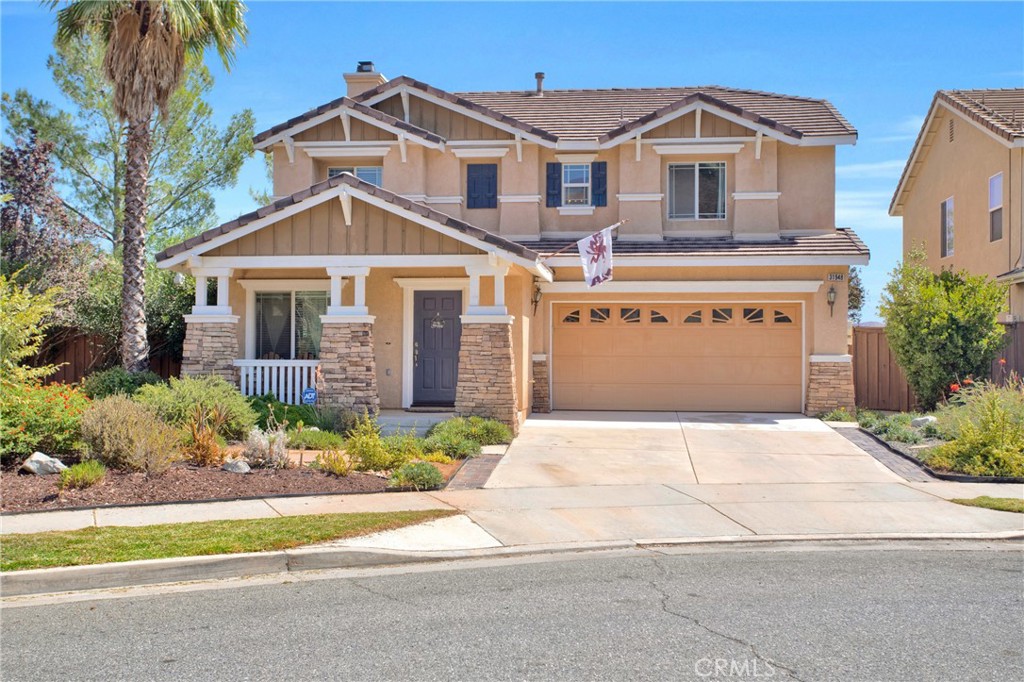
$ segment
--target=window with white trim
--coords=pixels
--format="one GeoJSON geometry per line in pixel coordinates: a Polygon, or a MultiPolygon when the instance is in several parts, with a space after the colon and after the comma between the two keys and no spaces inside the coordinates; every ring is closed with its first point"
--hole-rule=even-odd
{"type": "Polygon", "coordinates": [[[988,203],[990,235],[990,241],[997,241],[1003,238],[1003,173],[998,173],[990,178],[988,187],[989,195],[988,203]]]}
{"type": "Polygon", "coordinates": [[[328,178],[332,178],[337,176],[344,172],[347,172],[354,175],[359,179],[377,186],[382,186],[382,166],[357,166],[353,167],[328,167],[328,178]]]}
{"type": "Polygon", "coordinates": [[[954,198],[951,197],[941,203],[940,208],[940,249],[941,257],[945,257],[952,256],[954,252],[954,198]]]}
{"type": "Polygon", "coordinates": [[[668,165],[668,218],[674,220],[721,220],[726,218],[726,164],[722,162],[702,162],[700,163],[674,163],[668,165]]]}
{"type": "Polygon", "coordinates": [[[278,291],[274,292],[255,292],[255,331],[256,359],[318,359],[319,355],[322,330],[320,316],[327,313],[328,291],[278,291]]]}
{"type": "Polygon", "coordinates": [[[591,167],[590,163],[574,164],[567,163],[562,165],[562,206],[591,206],[591,167]]]}

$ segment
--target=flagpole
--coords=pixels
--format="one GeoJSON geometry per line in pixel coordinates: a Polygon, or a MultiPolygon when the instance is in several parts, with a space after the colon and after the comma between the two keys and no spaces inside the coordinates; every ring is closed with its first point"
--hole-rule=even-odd
{"type": "MultiPolygon", "coordinates": [[[[578,241],[574,241],[564,247],[550,254],[539,262],[543,263],[559,255],[576,247],[578,241]]],[[[601,232],[605,229],[616,229],[631,220],[627,218],[620,221],[610,226],[597,231],[594,234],[601,232]]]]}

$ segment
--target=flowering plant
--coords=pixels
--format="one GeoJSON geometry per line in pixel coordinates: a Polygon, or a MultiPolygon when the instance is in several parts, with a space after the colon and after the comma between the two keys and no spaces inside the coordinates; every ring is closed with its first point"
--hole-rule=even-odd
{"type": "Polygon", "coordinates": [[[81,436],[81,416],[90,402],[83,392],[76,387],[63,384],[44,385],[35,383],[9,385],[5,387],[0,398],[0,455],[5,459],[12,456],[26,456],[37,450],[50,454],[76,454],[82,449],[81,436]]]}

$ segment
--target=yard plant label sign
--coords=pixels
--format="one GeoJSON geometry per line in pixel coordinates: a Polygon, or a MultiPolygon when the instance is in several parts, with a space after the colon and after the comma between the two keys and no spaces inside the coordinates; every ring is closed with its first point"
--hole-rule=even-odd
{"type": "Polygon", "coordinates": [[[578,241],[577,243],[583,266],[584,279],[589,289],[613,278],[612,257],[612,231],[615,226],[611,226],[578,241]]]}

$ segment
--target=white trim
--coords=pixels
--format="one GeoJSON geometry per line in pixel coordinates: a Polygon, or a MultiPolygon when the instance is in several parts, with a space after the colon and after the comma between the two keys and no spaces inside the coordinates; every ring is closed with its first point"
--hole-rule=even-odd
{"type": "MultiPolygon", "coordinates": [[[[813,265],[868,265],[869,256],[753,256],[749,257],[737,256],[620,256],[614,258],[617,267],[679,267],[702,266],[788,266],[813,265]]],[[[546,265],[554,267],[579,265],[579,256],[557,256],[544,261],[546,265]]]]}
{"type": "Polygon", "coordinates": [[[781,238],[779,232],[740,233],[734,232],[733,239],[737,241],[753,241],[757,242],[776,241],[780,241],[781,238]]]}
{"type": "Polygon", "coordinates": [[[799,137],[788,135],[732,114],[716,106],[698,100],[686,106],[658,117],[624,135],[619,136],[607,142],[601,144],[601,148],[613,147],[638,135],[642,134],[699,109],[705,109],[714,115],[738,124],[745,128],[755,131],[761,131],[771,138],[796,145],[800,143],[799,137]]]}
{"type": "Polygon", "coordinates": [[[778,200],[782,193],[778,191],[762,191],[760,192],[733,192],[732,197],[735,200],[778,200]]]}
{"type": "Polygon", "coordinates": [[[479,147],[458,147],[450,149],[456,158],[466,158],[470,159],[483,158],[501,158],[508,154],[509,147],[493,147],[487,148],[479,147]]]}
{"type": "Polygon", "coordinates": [[[557,209],[559,214],[569,216],[588,216],[593,215],[595,208],[594,206],[585,206],[579,205],[563,206],[565,205],[557,207],[557,209]]]}
{"type": "Polygon", "coordinates": [[[531,355],[531,360],[535,362],[546,362],[548,357],[547,354],[541,353],[536,353],[531,355]]]}
{"type": "Polygon", "coordinates": [[[831,234],[835,232],[835,229],[779,229],[779,235],[787,237],[810,236],[819,236],[831,234]]]}
{"type": "Polygon", "coordinates": [[[404,194],[405,198],[407,198],[413,201],[420,203],[426,203],[427,195],[425,194],[404,194]]]}
{"type": "Polygon", "coordinates": [[[533,242],[542,239],[542,235],[538,233],[532,234],[524,234],[520,235],[514,234],[506,234],[503,233],[499,235],[506,239],[517,242],[533,242]]]}
{"type": "Polygon", "coordinates": [[[660,155],[711,155],[734,154],[738,153],[744,147],[744,143],[724,144],[698,144],[689,144],[653,145],[654,151],[660,155]]]}
{"type": "Polygon", "coordinates": [[[521,195],[499,195],[497,200],[501,203],[540,203],[541,199],[541,194],[523,194],[521,195]]]}
{"type": "Polygon", "coordinates": [[[332,324],[373,324],[376,318],[374,315],[362,314],[329,314],[320,316],[322,325],[332,324]]]}
{"type": "Polygon", "coordinates": [[[732,231],[728,229],[722,229],[720,230],[667,230],[663,232],[664,237],[669,238],[685,239],[690,238],[714,238],[731,237],[732,231]]]}
{"type": "Polygon", "coordinates": [[[509,139],[505,140],[501,139],[491,140],[469,139],[460,139],[458,140],[448,140],[445,145],[450,148],[463,147],[461,148],[474,147],[479,147],[485,144],[490,147],[506,145],[510,146],[515,144],[515,139],[509,139]]]}
{"type": "Polygon", "coordinates": [[[232,315],[232,309],[230,305],[220,306],[222,305],[194,305],[191,310],[191,314],[195,316],[215,316],[232,315]]]}
{"type": "Polygon", "coordinates": [[[589,236],[594,233],[584,231],[543,231],[538,235],[531,238],[534,239],[541,240],[546,239],[570,239],[577,240],[589,236]]]}
{"type": "Polygon", "coordinates": [[[487,253],[476,254],[391,255],[369,255],[347,256],[338,255],[284,256],[225,256],[201,257],[203,262],[222,263],[229,262],[237,269],[359,267],[459,267],[487,262],[487,253]]]}
{"type": "Polygon", "coordinates": [[[449,196],[426,196],[422,202],[429,205],[438,204],[462,204],[464,200],[464,197],[460,195],[451,195],[449,196]]]}
{"type": "Polygon", "coordinates": [[[621,234],[617,235],[617,240],[620,242],[659,242],[664,241],[663,235],[660,233],[652,233],[650,234],[621,234]]]}
{"type": "Polygon", "coordinates": [[[664,193],[620,193],[615,196],[621,202],[638,202],[661,201],[664,197],[664,193]]]}
{"type": "Polygon", "coordinates": [[[595,153],[591,154],[573,153],[563,153],[554,155],[559,163],[568,164],[580,164],[591,163],[596,160],[598,155],[595,153]]]}
{"type": "Polygon", "coordinates": [[[852,363],[852,355],[848,354],[814,354],[809,356],[809,363],[852,363]]]}
{"type": "MultiPolygon", "coordinates": [[[[404,134],[406,131],[355,109],[345,104],[341,104],[312,118],[298,123],[255,145],[256,150],[262,150],[272,146],[277,143],[290,139],[295,135],[329,121],[335,117],[341,117],[346,141],[351,139],[351,123],[345,120],[350,117],[355,118],[368,124],[396,135],[404,134]]],[[[413,140],[425,147],[443,149],[444,143],[434,142],[416,135],[413,140]]]]}
{"type": "Polygon", "coordinates": [[[474,324],[505,324],[512,325],[516,316],[511,315],[495,314],[465,314],[460,317],[461,325],[474,324]]]}
{"type": "Polygon", "coordinates": [[[391,146],[356,147],[342,146],[335,144],[328,146],[310,148],[306,147],[302,147],[303,143],[296,143],[296,146],[301,148],[308,156],[315,159],[323,158],[384,157],[391,151],[391,146]]]}
{"type": "Polygon", "coordinates": [[[236,323],[240,320],[238,315],[210,314],[187,314],[182,317],[187,324],[212,323],[236,323]]]}
{"type": "Polygon", "coordinates": [[[997,141],[1007,148],[1011,148],[1017,146],[1023,146],[1019,140],[1015,143],[1008,140],[972,118],[966,116],[961,112],[950,105],[947,102],[939,100],[938,104],[949,111],[955,114],[960,118],[988,135],[988,136],[997,141]]]}
{"type": "Polygon", "coordinates": [[[402,336],[401,361],[402,365],[402,409],[411,407],[413,400],[413,376],[414,308],[416,291],[461,291],[463,311],[468,304],[468,292],[470,281],[469,277],[441,278],[433,278],[393,278],[393,280],[403,291],[402,336]]]}
{"type": "Polygon", "coordinates": [[[619,293],[753,293],[757,294],[770,293],[816,293],[822,285],[822,280],[702,280],[680,281],[633,281],[611,280],[591,289],[583,281],[563,281],[539,284],[542,293],[558,294],[563,293],[591,293],[595,295],[619,293]]]}

